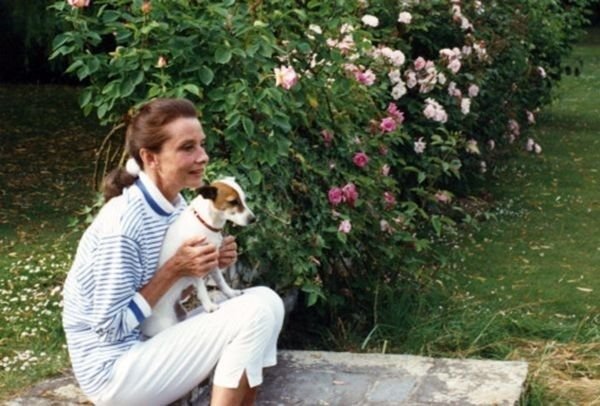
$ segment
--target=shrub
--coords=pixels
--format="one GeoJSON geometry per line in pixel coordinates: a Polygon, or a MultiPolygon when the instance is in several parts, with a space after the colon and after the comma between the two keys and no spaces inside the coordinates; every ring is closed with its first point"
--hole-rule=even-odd
{"type": "MultiPolygon", "coordinates": [[[[259,270],[269,284],[281,290],[296,286],[306,293],[307,305],[316,304],[332,315],[351,302],[353,311],[367,315],[379,286],[398,290],[431,253],[432,236],[452,231],[458,221],[468,219],[455,200],[492,165],[496,148],[507,148],[512,144],[539,150],[519,136],[534,120],[536,110],[549,100],[552,82],[558,78],[561,58],[567,53],[585,1],[567,9],[552,0],[511,0],[487,4],[477,1],[379,1],[367,6],[365,1],[295,2],[285,0],[237,2],[230,0],[203,2],[189,1],[93,0],[89,3],[57,1],[52,7],[72,28],[55,37],[53,57],[67,57],[71,63],[67,70],[86,83],[79,102],[86,115],[94,111],[104,123],[118,126],[137,106],[155,97],[186,97],[197,103],[206,132],[211,160],[210,173],[235,175],[249,192],[260,222],[240,236],[244,263],[259,270]]],[[[107,139],[101,154],[111,165],[123,159],[105,146],[123,141],[115,136],[107,139]]]]}

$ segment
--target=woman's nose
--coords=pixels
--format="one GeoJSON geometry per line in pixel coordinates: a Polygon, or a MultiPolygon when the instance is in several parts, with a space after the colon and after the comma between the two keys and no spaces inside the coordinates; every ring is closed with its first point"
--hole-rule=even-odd
{"type": "Polygon", "coordinates": [[[196,161],[199,162],[207,162],[209,159],[208,155],[203,147],[200,147],[197,156],[196,161]]]}

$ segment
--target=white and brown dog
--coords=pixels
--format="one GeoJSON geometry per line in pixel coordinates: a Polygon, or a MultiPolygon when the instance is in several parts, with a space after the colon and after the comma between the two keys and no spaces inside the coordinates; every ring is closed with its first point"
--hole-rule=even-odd
{"type": "MultiPolygon", "coordinates": [[[[183,242],[193,237],[206,236],[206,243],[220,247],[223,238],[221,231],[227,221],[240,226],[245,226],[255,221],[255,216],[245,203],[245,194],[234,178],[224,178],[202,187],[198,191],[199,195],[191,201],[187,208],[167,230],[159,258],[159,267],[172,257],[183,242]]],[[[141,329],[145,336],[151,337],[178,322],[177,309],[183,291],[191,285],[195,285],[198,298],[206,312],[212,312],[218,309],[218,305],[211,301],[208,294],[204,279],[199,277],[183,277],[178,280],[163,296],[154,307],[152,315],[142,322],[141,329]]],[[[241,295],[242,291],[232,289],[226,282],[220,269],[216,268],[209,273],[223,294],[229,298],[241,295]]]]}

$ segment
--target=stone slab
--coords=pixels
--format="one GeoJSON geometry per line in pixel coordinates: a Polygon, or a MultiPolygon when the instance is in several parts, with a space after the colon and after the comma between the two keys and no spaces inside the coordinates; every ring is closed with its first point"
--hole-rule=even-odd
{"type": "MultiPolygon", "coordinates": [[[[464,406],[487,405],[516,405],[519,401],[527,374],[527,363],[517,361],[465,360],[390,354],[365,354],[307,351],[280,351],[278,366],[265,370],[264,379],[257,401],[258,406],[372,405],[377,406],[400,405],[459,405],[464,406]]],[[[89,404],[77,387],[72,377],[67,376],[42,383],[20,397],[5,402],[5,406],[49,406],[89,404]]],[[[208,405],[209,390],[196,390],[193,395],[173,405],[208,405]]]]}
{"type": "Polygon", "coordinates": [[[442,359],[405,355],[290,351],[281,353],[278,367],[266,370],[264,386],[259,394],[258,405],[450,405],[513,405],[518,403],[527,374],[526,362],[442,359]]]}

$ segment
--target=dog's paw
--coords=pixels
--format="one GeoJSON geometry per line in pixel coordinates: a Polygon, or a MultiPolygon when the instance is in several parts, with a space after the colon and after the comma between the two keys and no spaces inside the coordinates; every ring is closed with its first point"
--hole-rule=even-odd
{"type": "Polygon", "coordinates": [[[212,303],[204,305],[204,308],[206,312],[211,313],[219,309],[219,305],[214,303],[212,303]]]}
{"type": "Polygon", "coordinates": [[[242,290],[234,289],[230,289],[226,292],[224,292],[228,298],[231,298],[239,296],[243,294],[245,292],[242,290]]]}

